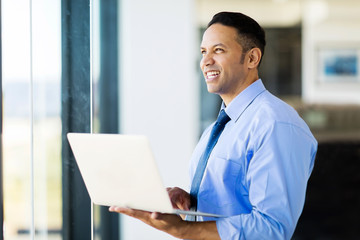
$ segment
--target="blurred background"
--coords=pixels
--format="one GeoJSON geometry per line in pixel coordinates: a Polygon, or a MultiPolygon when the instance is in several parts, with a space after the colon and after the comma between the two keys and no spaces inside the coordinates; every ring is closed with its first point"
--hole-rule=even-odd
{"type": "Polygon", "coordinates": [[[260,76],[268,90],[294,107],[309,125],[320,145],[314,170],[309,182],[304,210],[292,239],[357,239],[360,234],[357,217],[360,213],[360,64],[360,2],[356,0],[117,0],[0,0],[1,20],[0,70],[1,90],[1,194],[0,220],[3,224],[0,239],[12,240],[35,239],[100,239],[105,240],[174,239],[133,219],[108,213],[107,208],[92,205],[67,142],[65,133],[73,132],[145,134],[149,136],[165,186],[179,186],[188,190],[188,164],[193,149],[203,129],[215,119],[221,102],[219,97],[208,93],[199,67],[200,53],[199,47],[203,31],[214,14],[220,11],[239,11],[253,17],[266,31],[267,44],[260,72],[260,76]]]}

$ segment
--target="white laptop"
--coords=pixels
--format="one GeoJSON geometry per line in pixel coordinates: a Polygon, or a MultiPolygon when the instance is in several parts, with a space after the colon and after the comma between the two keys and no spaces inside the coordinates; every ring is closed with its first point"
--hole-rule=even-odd
{"type": "Polygon", "coordinates": [[[155,161],[150,146],[147,136],[137,135],[105,134],[75,133],[68,133],[67,136],[88,192],[93,203],[98,205],[127,207],[137,209],[154,212],[204,216],[215,217],[223,217],[214,214],[191,211],[184,211],[177,209],[173,209],[169,196],[163,184],[155,161]]]}

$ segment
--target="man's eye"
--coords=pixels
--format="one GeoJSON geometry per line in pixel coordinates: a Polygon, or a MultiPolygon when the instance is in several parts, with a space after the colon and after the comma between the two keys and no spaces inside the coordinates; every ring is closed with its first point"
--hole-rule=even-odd
{"type": "Polygon", "coordinates": [[[206,52],[205,50],[201,50],[201,54],[203,55],[207,53],[206,52]]]}
{"type": "Polygon", "coordinates": [[[219,53],[217,52],[222,52],[225,51],[221,48],[216,48],[215,51],[215,52],[219,53]]]}

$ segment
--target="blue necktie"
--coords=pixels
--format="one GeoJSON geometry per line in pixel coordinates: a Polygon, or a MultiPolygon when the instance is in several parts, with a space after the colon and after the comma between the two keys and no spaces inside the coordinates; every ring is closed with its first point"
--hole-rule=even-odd
{"type": "MultiPolygon", "coordinates": [[[[193,178],[190,193],[192,204],[192,210],[196,210],[197,208],[197,198],[200,186],[208,160],[209,157],[221,134],[226,124],[230,119],[226,112],[222,109],[217,119],[217,120],[212,129],[210,137],[205,150],[200,159],[193,178]]],[[[189,220],[194,220],[196,219],[190,217],[189,220]]]]}

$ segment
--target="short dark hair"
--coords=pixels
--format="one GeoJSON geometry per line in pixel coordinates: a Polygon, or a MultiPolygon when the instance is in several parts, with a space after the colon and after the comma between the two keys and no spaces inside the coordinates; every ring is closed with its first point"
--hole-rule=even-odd
{"type": "Polygon", "coordinates": [[[248,16],[238,12],[219,12],[213,16],[212,20],[208,23],[207,28],[216,23],[223,24],[221,25],[233,27],[238,30],[238,41],[242,47],[244,52],[246,52],[255,47],[259,48],[263,57],[266,43],[265,36],[265,31],[255,20],[248,16]]]}

